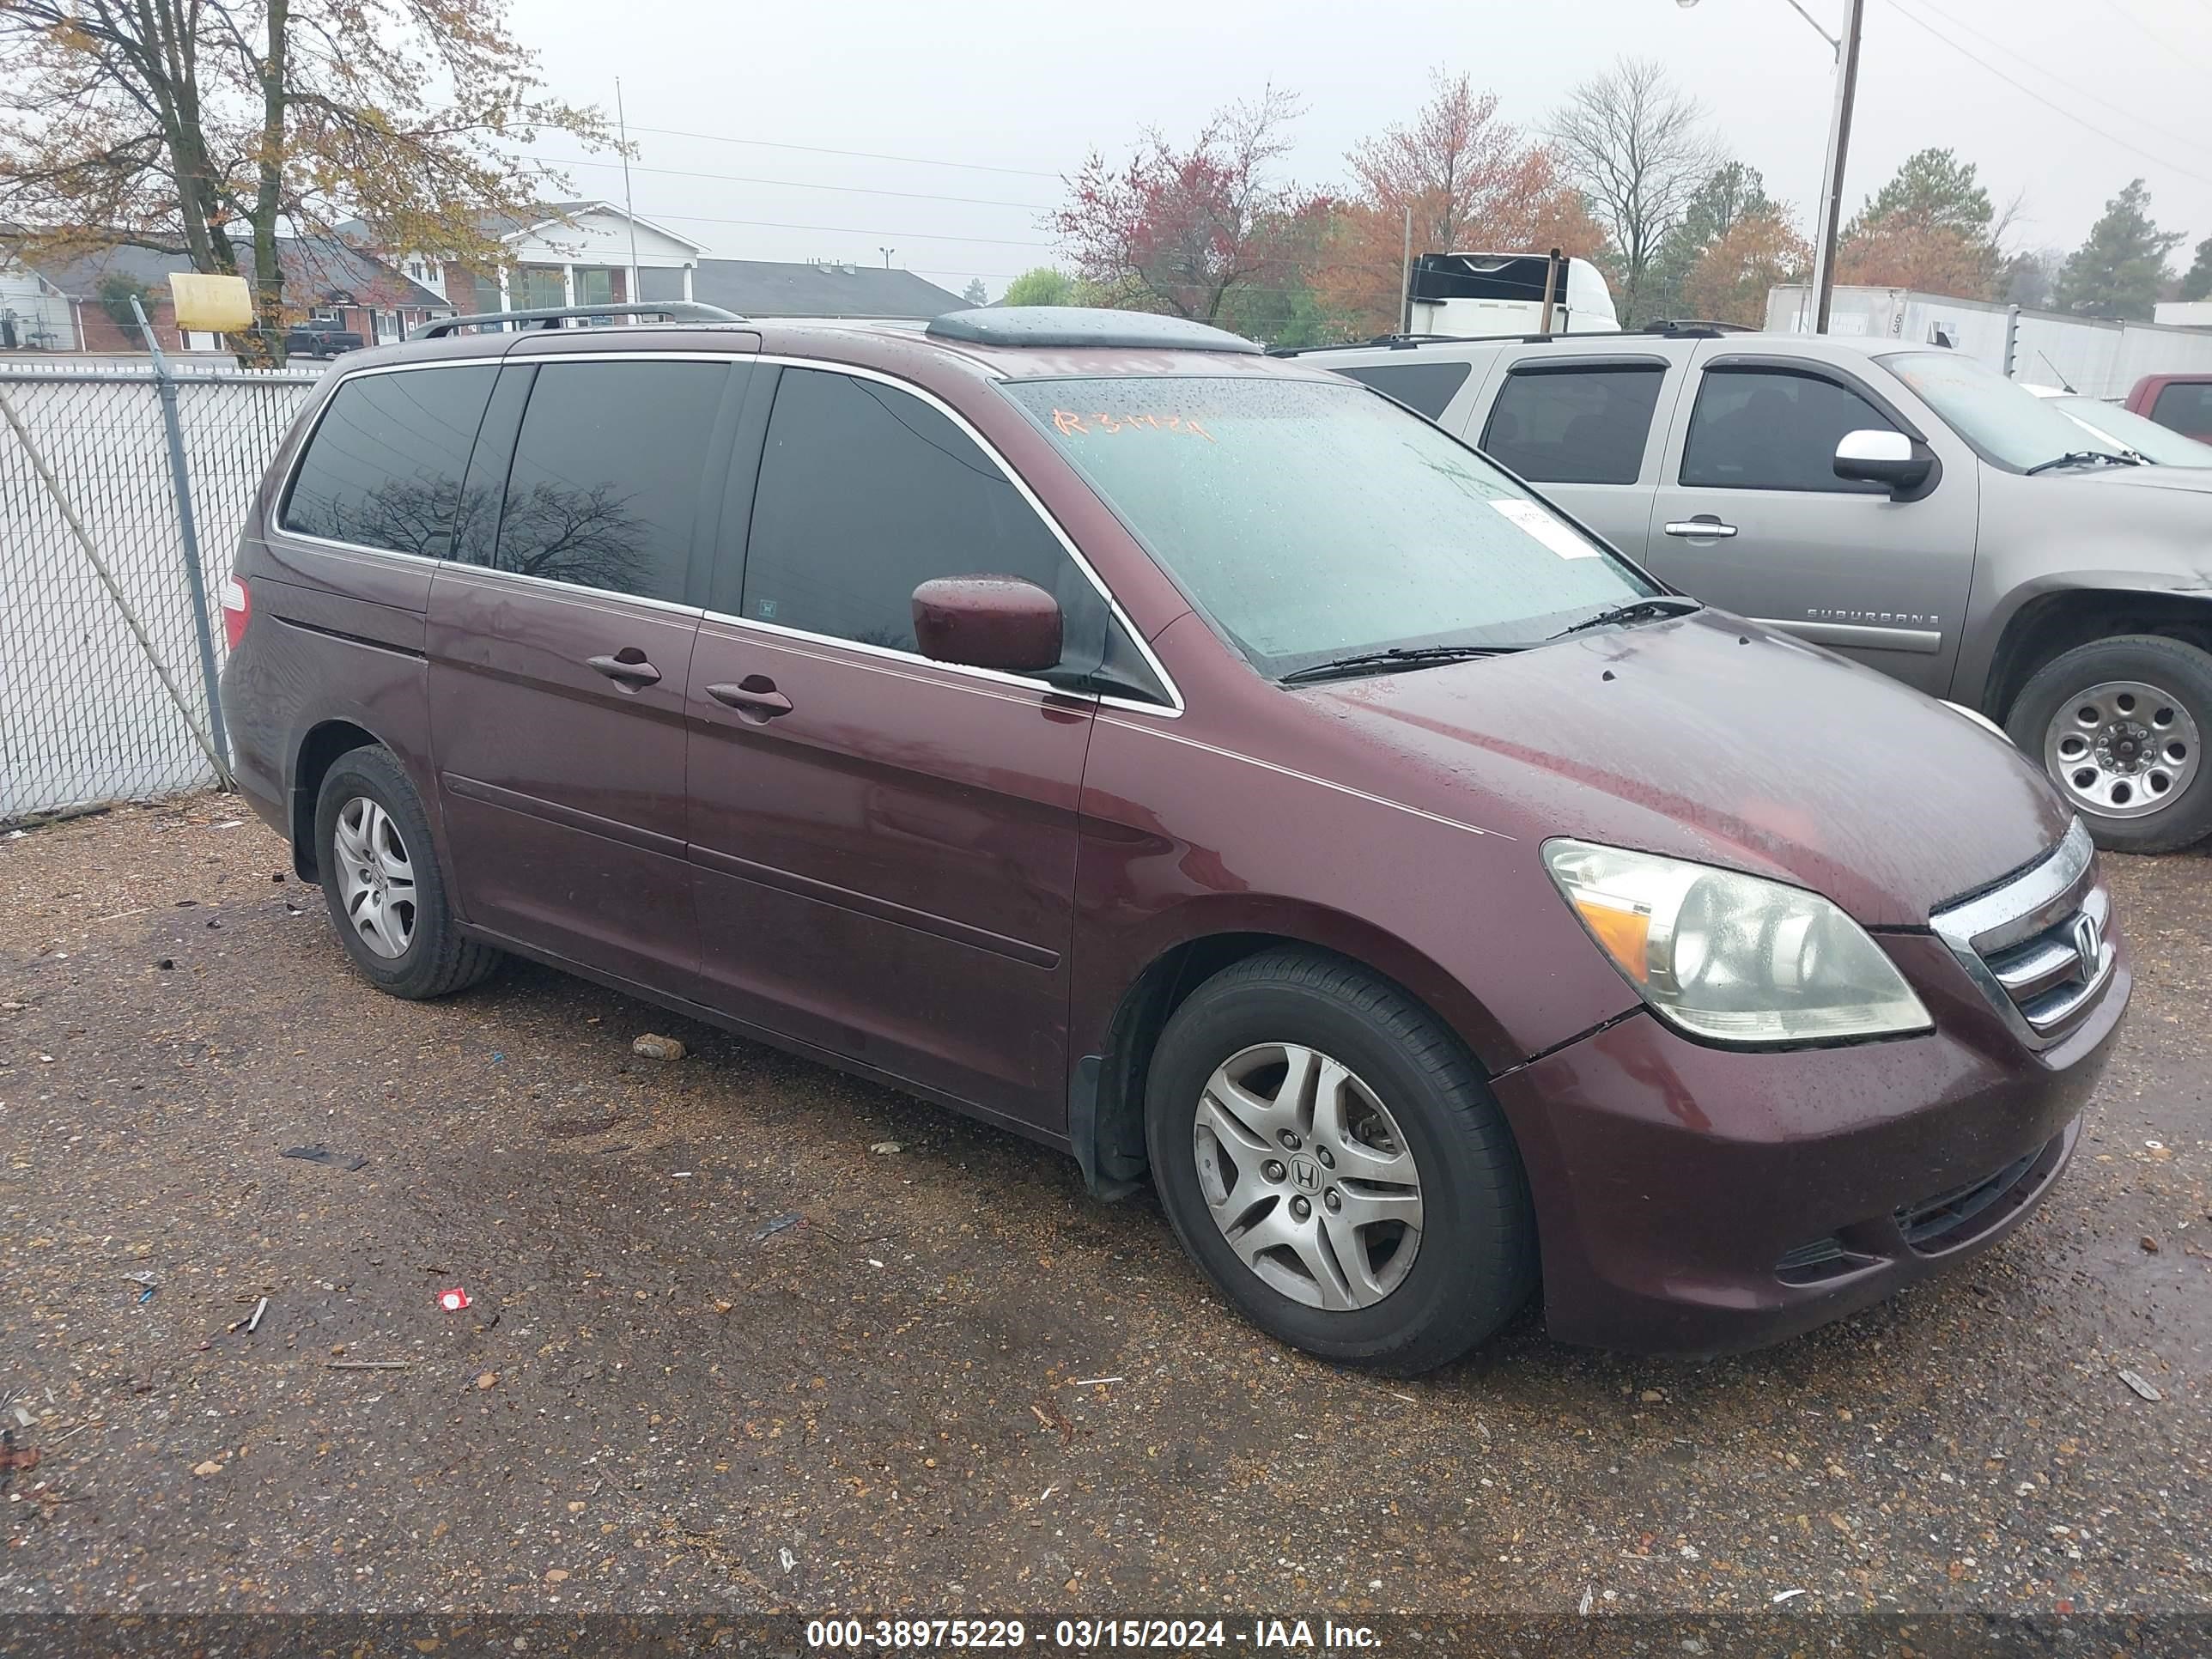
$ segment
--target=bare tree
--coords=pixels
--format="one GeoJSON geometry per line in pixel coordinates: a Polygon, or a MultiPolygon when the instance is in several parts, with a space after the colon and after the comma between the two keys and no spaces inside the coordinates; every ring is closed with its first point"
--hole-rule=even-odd
{"type": "Polygon", "coordinates": [[[1695,193],[1726,157],[1705,129],[1704,106],[1674,85],[1662,65],[1654,60],[1622,58],[1607,71],[1578,85],[1548,125],[1553,152],[1611,236],[1622,283],[1620,311],[1632,319],[1638,295],[1661,241],[1686,213],[1695,193]]]}

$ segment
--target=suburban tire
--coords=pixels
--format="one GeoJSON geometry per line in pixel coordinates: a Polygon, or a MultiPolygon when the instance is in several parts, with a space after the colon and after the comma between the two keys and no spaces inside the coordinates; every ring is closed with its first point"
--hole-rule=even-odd
{"type": "Polygon", "coordinates": [[[1242,959],[1201,985],[1176,1010],[1157,1046],[1146,1087],[1146,1133],[1153,1180],[1182,1245],[1232,1306],[1269,1334],[1330,1361],[1410,1376],[1449,1362],[1492,1335],[1528,1297],[1536,1281],[1535,1229],[1523,1171],[1508,1127],[1458,1039],[1403,991],[1340,957],[1285,948],[1242,959]]]}
{"type": "Polygon", "coordinates": [[[443,886],[428,821],[418,795],[394,757],[380,745],[348,750],[331,765],[321,785],[315,814],[317,863],[325,901],[341,942],[360,972],[381,990],[408,1000],[434,999],[483,980],[501,959],[496,950],[463,939],[443,886]]]}
{"type": "Polygon", "coordinates": [[[2212,786],[2203,745],[2212,738],[2212,653],[2179,640],[2153,635],[2129,635],[2100,641],[2067,651],[2043,667],[2025,686],[2011,708],[2006,727],[2022,753],[2043,764],[2066,799],[2082,817],[2100,847],[2116,851],[2148,854],[2182,849],[2212,834],[2212,786]]]}

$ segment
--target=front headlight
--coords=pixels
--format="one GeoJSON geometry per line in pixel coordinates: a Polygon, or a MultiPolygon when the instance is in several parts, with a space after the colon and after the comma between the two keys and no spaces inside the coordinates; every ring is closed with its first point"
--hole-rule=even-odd
{"type": "Polygon", "coordinates": [[[1793,1043],[1889,1035],[1929,1029],[1933,1023],[1917,995],[1866,932],[1830,901],[1802,889],[1698,864],[1565,839],[1547,842],[1542,851],[1550,874],[1592,936],[1649,1006],[1667,1020],[1700,1037],[1741,1044],[1793,1043]]]}

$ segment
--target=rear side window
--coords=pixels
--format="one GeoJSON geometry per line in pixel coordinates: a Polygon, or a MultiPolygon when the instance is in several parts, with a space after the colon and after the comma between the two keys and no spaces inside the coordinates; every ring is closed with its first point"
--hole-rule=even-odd
{"type": "Polygon", "coordinates": [[[2195,435],[2212,433],[2212,384],[2170,384],[2160,390],[2153,408],[2152,418],[2170,428],[2195,435]]]}
{"type": "Polygon", "coordinates": [[[1338,371],[1391,398],[1432,420],[1439,420],[1471,373],[1470,363],[1434,361],[1346,368],[1338,371]]]}
{"type": "Polygon", "coordinates": [[[488,363],[390,372],[349,377],[336,389],[299,463],[279,520],[287,532],[386,550],[435,557],[445,552],[471,448],[497,370],[488,363]]]}
{"type": "Polygon", "coordinates": [[[898,388],[834,372],[787,368],[783,371],[769,428],[750,526],[742,599],[743,617],[847,641],[915,652],[911,595],[922,581],[987,573],[1024,577],[1054,593],[1068,613],[1072,639],[1079,615],[1096,603],[1095,592],[1032,507],[974,441],[941,412],[898,388]]]}
{"type": "Polygon", "coordinates": [[[1640,475],[1645,447],[1665,370],[1656,365],[1569,369],[1519,370],[1510,374],[1495,403],[1480,447],[1497,461],[1533,482],[1633,484],[1640,475]]]}
{"type": "Polygon", "coordinates": [[[1860,394],[1831,380],[1784,371],[1731,369],[1708,372],[1703,378],[1686,440],[1680,479],[1684,485],[1779,490],[1885,494],[1884,486],[1840,480],[1832,469],[1838,441],[1854,429],[1894,429],[1894,423],[1860,394]]]}
{"type": "Polygon", "coordinates": [[[684,601],[696,531],[699,526],[708,455],[727,382],[727,367],[710,362],[630,361],[545,364],[537,368],[507,478],[491,568],[632,596],[676,603],[684,601]]]}

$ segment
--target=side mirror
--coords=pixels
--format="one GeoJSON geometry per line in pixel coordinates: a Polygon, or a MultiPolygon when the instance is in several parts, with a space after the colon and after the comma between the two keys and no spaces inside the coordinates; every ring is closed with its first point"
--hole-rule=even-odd
{"type": "Polygon", "coordinates": [[[1058,665],[1062,657],[1063,618],[1055,598],[1034,582],[1013,576],[980,574],[924,581],[913,592],[912,608],[916,641],[921,653],[932,660],[1013,673],[1036,674],[1058,665]]]}
{"type": "Polygon", "coordinates": [[[1881,483],[1889,489],[1893,501],[1911,498],[1929,483],[1936,471],[1936,456],[1924,444],[1899,432],[1884,429],[1858,429],[1845,434],[1838,444],[1833,461],[1834,475],[1846,480],[1881,483]]]}

